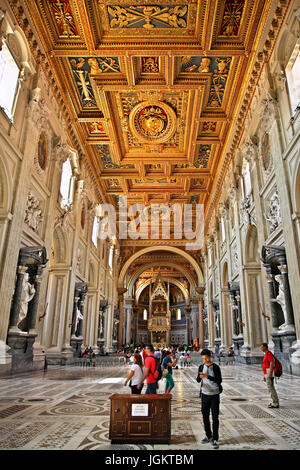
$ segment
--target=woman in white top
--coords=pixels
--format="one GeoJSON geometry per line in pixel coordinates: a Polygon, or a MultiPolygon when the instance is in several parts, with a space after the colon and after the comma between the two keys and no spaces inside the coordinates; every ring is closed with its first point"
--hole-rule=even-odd
{"type": "Polygon", "coordinates": [[[124,383],[125,387],[127,385],[128,381],[130,381],[129,385],[131,389],[132,394],[141,394],[142,389],[144,384],[138,389],[136,386],[141,383],[144,371],[142,358],[140,354],[139,353],[135,353],[133,357],[133,364],[131,367],[130,372],[124,383]]]}

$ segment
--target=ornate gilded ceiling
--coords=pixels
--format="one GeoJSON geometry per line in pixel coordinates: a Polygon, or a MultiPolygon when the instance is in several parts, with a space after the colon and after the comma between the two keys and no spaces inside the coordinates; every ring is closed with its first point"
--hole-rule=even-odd
{"type": "Polygon", "coordinates": [[[129,203],[174,202],[191,202],[208,203],[224,155],[226,142],[235,123],[235,116],[242,99],[243,84],[249,76],[254,56],[253,49],[261,34],[272,2],[268,0],[174,0],[166,2],[118,0],[24,0],[48,60],[50,64],[82,145],[97,175],[99,184],[108,201],[116,204],[118,195],[126,195],[129,203]]]}

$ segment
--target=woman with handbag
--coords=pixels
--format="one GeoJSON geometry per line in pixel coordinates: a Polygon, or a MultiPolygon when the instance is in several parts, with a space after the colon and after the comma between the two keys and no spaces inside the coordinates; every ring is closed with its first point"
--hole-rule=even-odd
{"type": "Polygon", "coordinates": [[[142,384],[140,388],[137,388],[137,385],[140,384],[144,373],[143,360],[140,354],[139,353],[135,353],[133,357],[133,364],[131,367],[130,372],[124,383],[125,386],[127,386],[128,381],[131,388],[131,393],[134,394],[141,394],[142,389],[144,384],[142,384]]]}

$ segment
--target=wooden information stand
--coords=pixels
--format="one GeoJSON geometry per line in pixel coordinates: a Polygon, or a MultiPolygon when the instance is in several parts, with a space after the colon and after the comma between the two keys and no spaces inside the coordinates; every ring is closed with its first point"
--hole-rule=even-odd
{"type": "Polygon", "coordinates": [[[171,404],[172,394],[139,395],[129,394],[115,394],[110,397],[111,403],[109,439],[114,443],[170,443],[171,435],[171,404]]]}

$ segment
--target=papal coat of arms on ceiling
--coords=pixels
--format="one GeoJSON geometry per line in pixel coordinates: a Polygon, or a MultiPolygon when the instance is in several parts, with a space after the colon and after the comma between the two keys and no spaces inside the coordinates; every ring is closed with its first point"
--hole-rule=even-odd
{"type": "Polygon", "coordinates": [[[140,141],[145,143],[150,142],[160,143],[167,142],[174,134],[176,127],[176,121],[177,119],[175,111],[167,103],[160,101],[144,101],[139,103],[131,110],[129,118],[129,126],[134,136],[140,141]]]}

